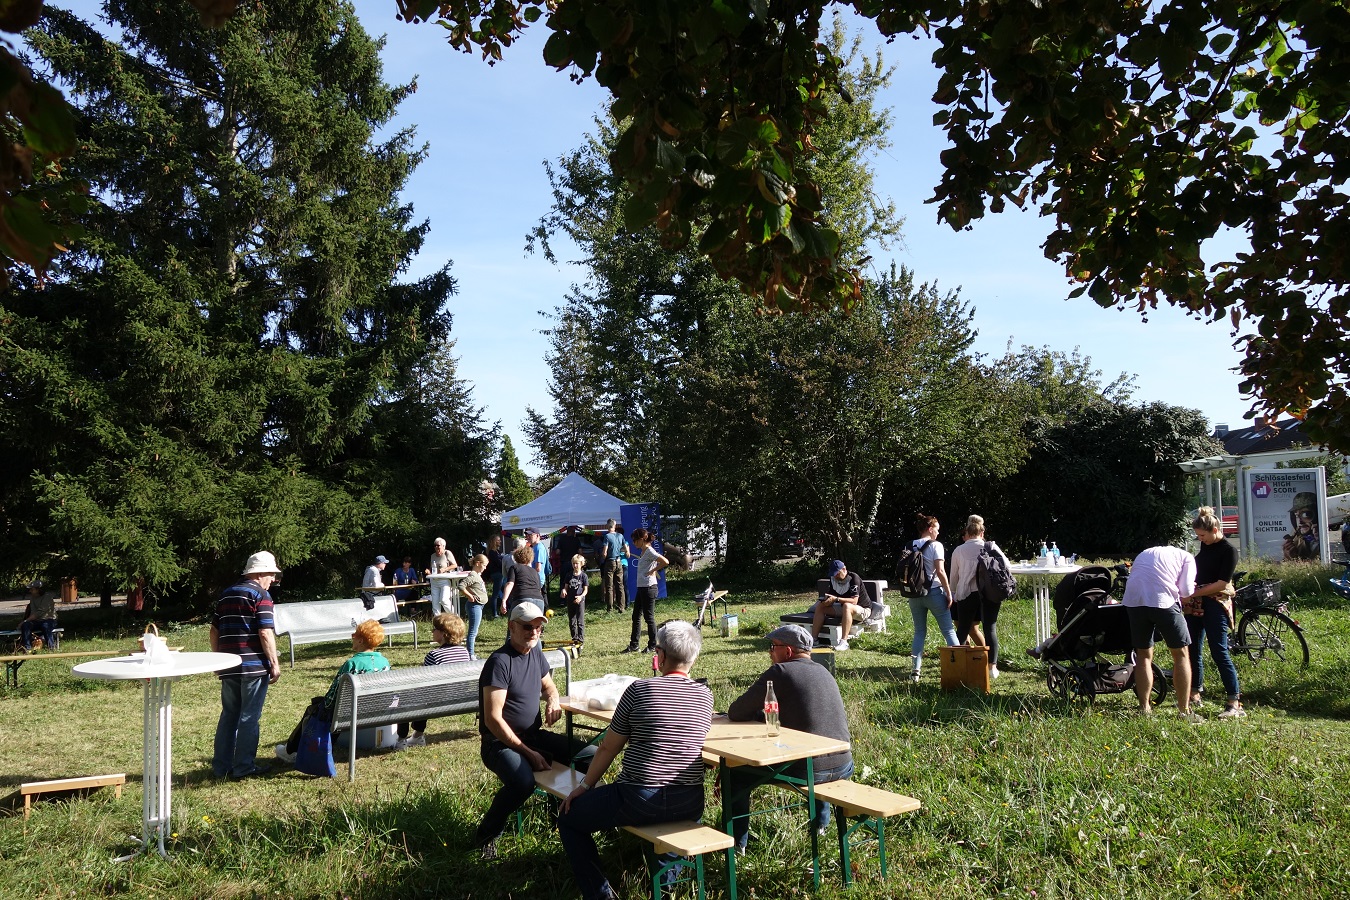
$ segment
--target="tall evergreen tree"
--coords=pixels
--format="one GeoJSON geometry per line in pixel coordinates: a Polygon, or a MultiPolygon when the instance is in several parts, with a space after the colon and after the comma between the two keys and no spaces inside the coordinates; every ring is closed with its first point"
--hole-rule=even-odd
{"type": "MultiPolygon", "coordinates": [[[[4,515],[26,527],[11,533],[4,557],[12,567],[50,567],[116,583],[135,576],[200,597],[231,575],[249,550],[268,546],[292,574],[315,577],[355,546],[417,530],[414,500],[391,487],[388,472],[409,463],[406,444],[386,436],[432,415],[440,400],[416,389],[415,371],[451,328],[442,304],[455,288],[447,267],[414,283],[399,282],[427,232],[398,194],[423,154],[407,128],[377,138],[413,85],[389,86],[381,78],[380,44],[361,29],[350,4],[313,0],[244,2],[225,28],[208,31],[185,0],[107,0],[103,12],[118,40],[110,40],[69,13],[50,9],[29,42],[51,74],[71,86],[85,148],[68,174],[88,181],[101,201],[87,217],[88,239],[44,291],[29,283],[5,300],[0,330],[5,455],[20,462],[3,476],[4,515]]],[[[466,419],[436,423],[443,432],[464,438],[436,465],[473,484],[482,479],[485,447],[474,412],[466,419]]]]}
{"type": "Polygon", "coordinates": [[[535,495],[530,487],[528,479],[520,467],[519,462],[509,435],[503,435],[501,449],[497,460],[495,479],[497,486],[496,498],[501,509],[513,509],[523,505],[534,499],[535,495]]]}

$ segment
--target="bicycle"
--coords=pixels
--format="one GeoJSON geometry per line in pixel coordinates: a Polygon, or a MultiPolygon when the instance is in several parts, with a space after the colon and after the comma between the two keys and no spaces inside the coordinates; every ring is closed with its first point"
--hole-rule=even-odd
{"type": "MultiPolygon", "coordinates": [[[[1234,595],[1235,610],[1240,614],[1235,637],[1230,642],[1230,650],[1235,660],[1244,659],[1251,661],[1261,683],[1269,679],[1277,687],[1287,677],[1291,678],[1308,667],[1310,653],[1301,625],[1289,615],[1289,604],[1281,598],[1281,581],[1274,579],[1263,579],[1239,588],[1234,595]]],[[[1234,582],[1239,581],[1246,573],[1235,573],[1234,582]]]]}

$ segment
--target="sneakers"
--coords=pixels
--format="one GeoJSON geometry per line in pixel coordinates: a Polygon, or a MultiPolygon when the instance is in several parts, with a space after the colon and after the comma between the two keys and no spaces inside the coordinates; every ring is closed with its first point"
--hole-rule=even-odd
{"type": "Polygon", "coordinates": [[[1203,707],[1203,698],[1201,694],[1197,693],[1192,693],[1190,700],[1190,708],[1194,709],[1203,707]]]}
{"type": "Polygon", "coordinates": [[[1001,673],[996,665],[990,665],[989,670],[990,679],[994,680],[998,679],[1001,673]]]}
{"type": "Polygon", "coordinates": [[[280,743],[274,746],[274,754],[278,760],[293,765],[296,759],[297,754],[288,751],[286,743],[280,743]]]}
{"type": "Polygon", "coordinates": [[[651,645],[645,648],[644,653],[655,653],[657,649],[656,645],[651,645]]]}
{"type": "Polygon", "coordinates": [[[1223,719],[1230,719],[1246,717],[1245,709],[1239,704],[1230,704],[1219,714],[1218,718],[1223,719]]]}
{"type": "Polygon", "coordinates": [[[497,844],[497,840],[493,839],[485,844],[478,848],[478,856],[480,861],[487,862],[496,860],[499,854],[497,844]]]}
{"type": "Polygon", "coordinates": [[[623,654],[628,654],[638,652],[639,648],[635,645],[630,645],[620,651],[623,654]]]}
{"type": "Polygon", "coordinates": [[[1034,647],[1026,648],[1025,653],[1033,659],[1040,660],[1042,655],[1042,649],[1039,645],[1034,647]]]}
{"type": "Polygon", "coordinates": [[[392,748],[393,752],[399,752],[407,750],[410,745],[410,738],[401,738],[396,741],[392,748]]]}
{"type": "Polygon", "coordinates": [[[841,640],[834,646],[835,652],[840,652],[845,651],[849,649],[849,644],[847,640],[841,640]]]}
{"type": "Polygon", "coordinates": [[[412,735],[408,739],[408,747],[425,747],[427,743],[424,733],[417,733],[412,735]]]}
{"type": "Polygon", "coordinates": [[[917,684],[920,682],[920,678],[921,674],[920,670],[913,670],[911,673],[911,679],[912,683],[917,684]]]}
{"type": "Polygon", "coordinates": [[[1178,711],[1178,719],[1189,724],[1201,724],[1206,720],[1197,713],[1188,710],[1183,712],[1178,711]]]}

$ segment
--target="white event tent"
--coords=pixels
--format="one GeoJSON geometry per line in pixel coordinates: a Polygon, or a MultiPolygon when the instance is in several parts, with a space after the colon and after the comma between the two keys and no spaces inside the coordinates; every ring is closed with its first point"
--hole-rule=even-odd
{"type": "Polygon", "coordinates": [[[502,531],[517,531],[533,526],[545,535],[569,525],[575,525],[591,528],[603,527],[608,519],[620,520],[620,506],[627,505],[624,501],[602,490],[577,473],[570,473],[552,489],[534,500],[516,509],[503,512],[501,519],[502,531]]]}

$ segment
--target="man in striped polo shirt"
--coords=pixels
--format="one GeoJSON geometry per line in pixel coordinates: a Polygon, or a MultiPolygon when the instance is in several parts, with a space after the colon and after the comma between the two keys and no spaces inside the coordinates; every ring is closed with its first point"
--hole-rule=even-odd
{"type": "Polygon", "coordinates": [[[714,701],[707,686],[693,681],[689,674],[702,646],[699,631],[688,622],[674,621],[661,626],[656,637],[659,676],[634,682],[621,696],[610,725],[579,786],[564,800],[558,824],[561,839],[584,900],[606,900],[617,896],[602,870],[593,832],[624,826],[700,819],[704,805],[704,770],[701,753],[711,722],[714,701]],[[597,786],[614,758],[623,749],[624,755],[620,773],[612,784],[597,786]]]}
{"type": "Polygon", "coordinates": [[[278,680],[281,674],[274,631],[273,602],[268,590],[281,573],[272,553],[263,550],[250,557],[243,572],[243,580],[223,592],[214,612],[210,628],[211,651],[238,654],[242,665],[220,672],[222,710],[215,737],[212,769],[215,777],[235,780],[269,772],[271,767],[256,762],[260,718],[268,686],[278,680]]]}

